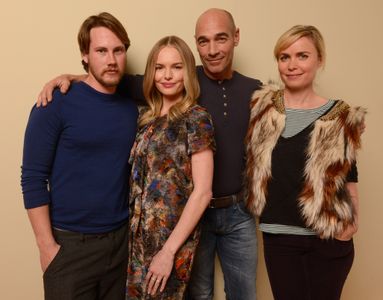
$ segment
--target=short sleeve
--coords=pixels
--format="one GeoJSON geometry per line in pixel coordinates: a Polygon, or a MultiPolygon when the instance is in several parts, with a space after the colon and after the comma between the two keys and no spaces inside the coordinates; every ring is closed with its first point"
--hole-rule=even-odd
{"type": "Polygon", "coordinates": [[[196,106],[191,109],[188,122],[187,121],[188,139],[188,155],[192,155],[192,154],[203,150],[209,148],[215,151],[215,147],[214,132],[213,126],[210,114],[203,108],[199,106],[196,106]]]}
{"type": "Polygon", "coordinates": [[[350,170],[347,175],[346,181],[349,182],[358,182],[358,172],[356,162],[354,162],[351,166],[350,170]]]}

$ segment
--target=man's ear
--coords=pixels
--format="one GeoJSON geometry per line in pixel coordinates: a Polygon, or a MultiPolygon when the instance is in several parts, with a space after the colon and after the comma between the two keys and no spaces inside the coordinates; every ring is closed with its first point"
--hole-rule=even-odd
{"type": "Polygon", "coordinates": [[[88,54],[84,54],[86,53],[82,54],[82,59],[87,65],[88,63],[88,54]]]}
{"type": "Polygon", "coordinates": [[[239,43],[240,39],[240,32],[239,28],[236,28],[234,35],[234,44],[236,47],[239,43]]]}

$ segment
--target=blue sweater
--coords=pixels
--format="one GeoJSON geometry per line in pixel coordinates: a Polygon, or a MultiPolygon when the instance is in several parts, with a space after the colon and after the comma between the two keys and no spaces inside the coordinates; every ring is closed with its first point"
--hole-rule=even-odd
{"type": "Polygon", "coordinates": [[[83,233],[98,233],[107,232],[117,228],[128,220],[128,204],[127,200],[130,169],[128,162],[129,154],[135,138],[138,113],[137,108],[133,101],[117,94],[102,94],[83,82],[73,84],[69,92],[65,95],[55,92],[53,102],[45,108],[33,108],[28,123],[25,136],[21,183],[24,196],[24,204],[27,209],[49,204],[52,227],[83,233]]]}

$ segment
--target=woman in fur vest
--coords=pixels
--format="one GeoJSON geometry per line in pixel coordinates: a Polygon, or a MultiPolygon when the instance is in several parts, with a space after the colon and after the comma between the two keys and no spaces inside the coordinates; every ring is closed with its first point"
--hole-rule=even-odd
{"type": "Polygon", "coordinates": [[[260,229],[263,233],[265,261],[273,293],[275,299],[311,300],[315,299],[326,300],[339,299],[344,283],[352,265],[354,256],[354,248],[352,238],[358,227],[358,205],[356,153],[360,146],[360,138],[364,123],[365,108],[357,107],[350,107],[345,101],[328,99],[319,95],[314,91],[313,84],[317,71],[325,64],[325,49],[322,35],[314,26],[298,26],[293,27],[281,36],[275,46],[274,53],[284,88],[280,90],[271,84],[254,93],[251,105],[251,116],[247,142],[248,207],[255,215],[260,216],[260,229]]]}

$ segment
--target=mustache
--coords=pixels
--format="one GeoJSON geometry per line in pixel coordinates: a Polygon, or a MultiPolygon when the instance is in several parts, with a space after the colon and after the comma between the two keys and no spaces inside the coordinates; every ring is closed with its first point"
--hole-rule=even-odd
{"type": "Polygon", "coordinates": [[[115,67],[109,67],[103,70],[105,71],[102,72],[119,72],[119,68],[115,67]]]}
{"type": "Polygon", "coordinates": [[[109,67],[105,69],[102,71],[102,74],[104,74],[108,72],[114,72],[119,73],[121,72],[119,68],[113,67],[109,67]]]}

